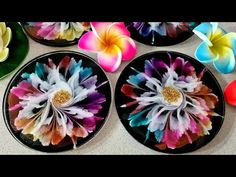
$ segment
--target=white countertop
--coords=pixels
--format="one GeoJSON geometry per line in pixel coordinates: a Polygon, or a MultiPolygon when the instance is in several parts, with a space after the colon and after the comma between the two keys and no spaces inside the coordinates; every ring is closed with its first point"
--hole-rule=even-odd
{"type": "MultiPolygon", "coordinates": [[[[64,152],[56,153],[59,154],[75,154],[79,155],[84,154],[157,154],[164,154],[159,152],[152,150],[136,141],[126,130],[121,123],[118,117],[115,107],[115,103],[113,101],[111,108],[111,112],[110,116],[105,124],[98,134],[90,141],[82,146],[76,149],[64,152]]],[[[220,131],[212,141],[203,147],[195,151],[187,154],[236,154],[236,107],[233,107],[226,104],[226,114],[225,119],[220,131]]],[[[47,154],[25,147],[16,141],[9,132],[4,122],[2,114],[0,114],[0,154],[47,154]]],[[[148,52],[162,50],[168,50],[177,51],[188,55],[194,57],[194,51],[201,41],[197,36],[194,35],[186,41],[176,45],[165,47],[151,47],[137,42],[138,52],[136,57],[148,52]]],[[[76,45],[68,47],[51,47],[40,44],[34,41],[29,38],[30,49],[28,55],[20,66],[23,65],[32,59],[42,54],[49,52],[60,50],[70,50],[82,52],[94,58],[97,55],[79,50],[76,45]]],[[[223,91],[227,83],[228,83],[236,78],[236,70],[232,73],[225,75],[219,74],[211,65],[207,65],[219,82],[223,91]]],[[[0,93],[0,110],[2,113],[2,103],[4,92],[9,81],[16,71],[0,81],[1,86],[0,93]]],[[[114,91],[116,82],[121,72],[128,62],[123,62],[117,73],[107,73],[112,85],[114,91]]],[[[231,23],[220,23],[221,26],[228,31],[236,32],[236,23],[231,23]]]]}

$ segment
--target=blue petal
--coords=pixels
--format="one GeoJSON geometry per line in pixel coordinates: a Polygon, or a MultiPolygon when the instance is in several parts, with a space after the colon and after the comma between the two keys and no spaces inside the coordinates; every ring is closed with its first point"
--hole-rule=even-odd
{"type": "Polygon", "coordinates": [[[208,45],[204,42],[202,42],[198,47],[195,52],[195,55],[197,59],[201,62],[206,63],[212,62],[218,59],[218,55],[217,57],[210,49],[208,45]]]}
{"type": "Polygon", "coordinates": [[[233,71],[235,67],[235,60],[233,50],[227,47],[222,47],[220,55],[218,60],[214,61],[213,64],[217,70],[217,71],[222,73],[225,74],[229,73],[233,71]]]}
{"type": "Polygon", "coordinates": [[[126,81],[129,83],[135,86],[136,86],[140,85],[138,84],[146,80],[142,73],[140,73],[136,75],[132,75],[128,77],[130,78],[126,81]]]}
{"type": "Polygon", "coordinates": [[[40,63],[37,62],[35,68],[35,73],[39,76],[37,77],[44,78],[44,65],[40,63]]]}
{"type": "Polygon", "coordinates": [[[149,139],[150,133],[149,129],[146,134],[145,142],[149,139]]]}
{"type": "Polygon", "coordinates": [[[71,75],[73,75],[75,71],[80,69],[82,62],[82,60],[81,60],[77,63],[73,58],[70,63],[69,71],[71,75]]]}
{"type": "Polygon", "coordinates": [[[159,143],[162,139],[163,135],[163,131],[158,130],[154,132],[155,138],[159,143]]]}
{"type": "Polygon", "coordinates": [[[80,80],[82,81],[86,79],[91,76],[93,71],[92,68],[85,68],[81,70],[80,73],[80,80]]]}
{"type": "Polygon", "coordinates": [[[30,75],[32,75],[28,73],[24,73],[20,76],[24,79],[26,79],[30,78],[30,75]]]}
{"type": "MultiPolygon", "coordinates": [[[[202,34],[208,38],[210,38],[212,33],[212,29],[213,31],[212,26],[210,23],[201,23],[201,24],[194,28],[193,30],[194,34],[196,32],[198,32],[202,34]]],[[[195,34],[198,35],[198,33],[195,34]]],[[[199,37],[201,38],[200,35],[199,37]]]]}
{"type": "Polygon", "coordinates": [[[129,121],[130,119],[130,125],[131,127],[135,127],[145,125],[147,125],[149,122],[148,118],[145,118],[147,117],[142,115],[144,114],[151,109],[149,108],[146,109],[138,113],[130,115],[128,119],[129,121]]]}
{"type": "Polygon", "coordinates": [[[151,31],[150,28],[150,26],[145,24],[144,24],[140,30],[139,33],[143,36],[145,37],[149,35],[151,31]]]}

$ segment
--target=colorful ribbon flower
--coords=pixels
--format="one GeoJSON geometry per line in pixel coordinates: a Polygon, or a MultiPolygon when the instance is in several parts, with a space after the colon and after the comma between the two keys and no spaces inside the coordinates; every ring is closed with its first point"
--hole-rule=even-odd
{"type": "Polygon", "coordinates": [[[99,53],[97,54],[98,62],[105,70],[109,72],[113,72],[117,70],[122,60],[125,61],[130,60],[135,56],[136,52],[136,46],[134,42],[130,37],[130,33],[129,32],[126,28],[123,22],[118,22],[114,23],[110,22],[91,22],[90,24],[92,28],[92,31],[90,32],[85,33],[80,39],[78,45],[81,48],[89,51],[99,53]]]}
{"type": "Polygon", "coordinates": [[[156,146],[160,149],[170,148],[171,149],[179,148],[194,141],[202,136],[209,135],[212,128],[212,120],[214,116],[220,116],[214,110],[216,105],[218,102],[218,98],[207,85],[203,83],[202,79],[204,71],[197,73],[191,63],[180,57],[172,58],[170,54],[165,62],[158,58],[154,58],[145,60],[144,71],[139,71],[134,68],[135,74],[129,76],[127,83],[122,86],[121,90],[124,95],[131,98],[131,100],[121,106],[125,109],[128,107],[132,111],[129,115],[128,119],[131,127],[147,126],[146,140],[154,136],[156,141],[156,146]]]}
{"type": "Polygon", "coordinates": [[[208,63],[213,62],[213,64],[217,71],[222,73],[225,74],[229,73],[233,71],[235,67],[236,42],[236,33],[232,32],[228,33],[225,30],[218,26],[218,23],[214,22],[215,23],[202,23],[193,30],[193,31],[197,36],[203,40],[203,41],[196,50],[195,52],[195,56],[196,56],[198,60],[204,63],[208,63]]]}
{"type": "Polygon", "coordinates": [[[93,70],[94,69],[82,66],[82,60],[76,61],[75,59],[65,55],[57,66],[51,59],[48,60],[48,64],[37,63],[35,67],[35,72],[31,73],[23,73],[21,82],[11,89],[11,94],[9,98],[9,109],[12,115],[16,115],[14,122],[14,124],[17,130],[21,130],[23,134],[27,135],[29,134],[33,136],[33,141],[39,140],[43,146],[56,145],[60,144],[66,137],[70,137],[75,147],[78,139],[84,138],[96,130],[97,123],[105,118],[99,116],[99,112],[103,108],[102,105],[106,100],[105,95],[99,92],[97,89],[108,82],[98,83],[98,76],[93,74],[93,70]]]}
{"type": "Polygon", "coordinates": [[[72,41],[81,36],[84,32],[89,30],[90,27],[88,22],[28,22],[29,25],[32,26],[38,27],[37,35],[43,38],[43,39],[50,40],[63,39],[68,41],[72,41]]]}

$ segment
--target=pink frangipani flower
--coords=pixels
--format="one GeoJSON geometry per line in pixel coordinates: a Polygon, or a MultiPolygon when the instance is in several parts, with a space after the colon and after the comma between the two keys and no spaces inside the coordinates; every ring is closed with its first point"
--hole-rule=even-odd
{"type": "Polygon", "coordinates": [[[102,68],[109,72],[113,72],[117,70],[120,65],[122,60],[124,61],[131,60],[135,55],[137,50],[136,47],[135,43],[130,37],[130,33],[126,28],[124,23],[122,22],[114,22],[116,23],[108,22],[92,22],[90,23],[92,30],[92,31],[85,33],[80,39],[78,45],[81,49],[88,50],[88,51],[97,53],[97,57],[98,61],[102,68]]]}

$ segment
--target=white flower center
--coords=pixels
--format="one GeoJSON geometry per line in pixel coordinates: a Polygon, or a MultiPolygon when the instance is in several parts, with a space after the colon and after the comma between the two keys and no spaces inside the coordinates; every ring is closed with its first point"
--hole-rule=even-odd
{"type": "Polygon", "coordinates": [[[162,93],[163,97],[165,101],[172,105],[178,106],[182,103],[183,97],[180,91],[170,86],[167,86],[163,88],[162,93]]]}
{"type": "Polygon", "coordinates": [[[54,94],[52,98],[52,101],[54,105],[59,106],[59,107],[64,105],[69,102],[72,98],[72,96],[68,91],[64,90],[60,90],[55,93],[54,94]]]}

